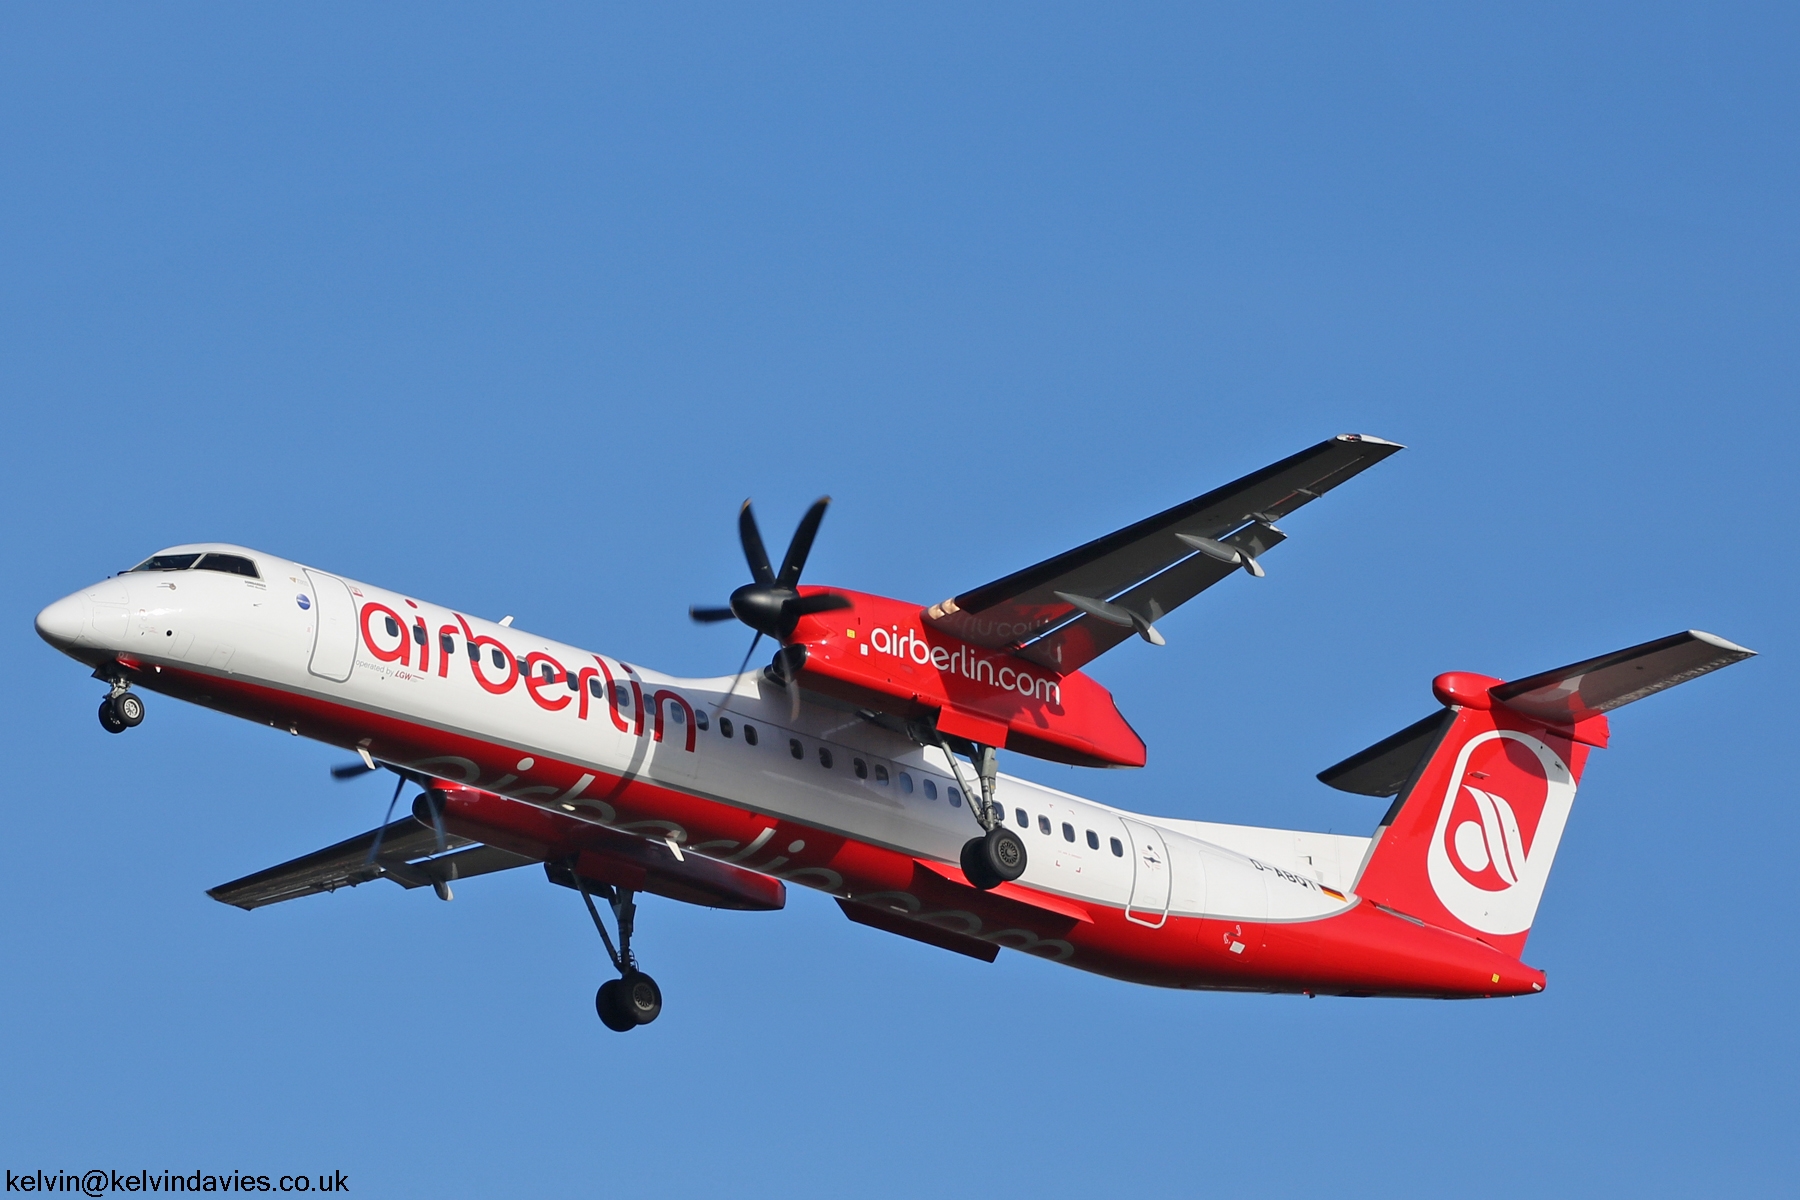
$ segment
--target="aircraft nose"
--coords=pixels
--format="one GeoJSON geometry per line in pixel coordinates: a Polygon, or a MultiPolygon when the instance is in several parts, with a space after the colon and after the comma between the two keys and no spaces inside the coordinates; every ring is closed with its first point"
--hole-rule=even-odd
{"type": "Polygon", "coordinates": [[[74,594],[52,603],[37,615],[35,623],[37,632],[46,642],[60,650],[67,650],[74,647],[87,625],[92,605],[85,595],[74,594]]]}

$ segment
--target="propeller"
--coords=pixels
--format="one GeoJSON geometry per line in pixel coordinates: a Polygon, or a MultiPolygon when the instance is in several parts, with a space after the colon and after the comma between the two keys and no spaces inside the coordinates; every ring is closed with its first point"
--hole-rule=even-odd
{"type": "MultiPolygon", "coordinates": [[[[366,748],[358,747],[360,761],[331,767],[330,774],[334,779],[344,781],[375,772],[385,766],[397,775],[396,785],[381,826],[377,831],[366,861],[373,862],[379,853],[388,826],[391,822],[399,798],[409,778],[424,780],[392,765],[378,763],[366,748]]],[[[447,840],[440,805],[430,798],[429,790],[420,798],[426,798],[432,817],[437,839],[437,848],[440,853],[446,848],[447,840]]]]}
{"type": "Polygon", "coordinates": [[[802,518],[790,542],[779,571],[773,570],[749,500],[744,501],[738,520],[740,541],[753,581],[734,590],[726,607],[691,606],[690,617],[697,623],[715,623],[735,618],[752,629],[756,635],[718,711],[722,711],[745,671],[758,643],[765,636],[784,643],[803,616],[852,607],[850,599],[831,591],[803,596],[798,593],[797,584],[830,500],[829,496],[817,499],[802,518]]]}

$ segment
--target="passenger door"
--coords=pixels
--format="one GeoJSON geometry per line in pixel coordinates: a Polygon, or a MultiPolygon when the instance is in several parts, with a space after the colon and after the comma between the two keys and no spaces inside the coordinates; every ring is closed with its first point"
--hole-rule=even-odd
{"type": "Polygon", "coordinates": [[[339,578],[308,569],[304,572],[311,582],[315,636],[309,667],[310,674],[336,682],[344,682],[350,677],[355,661],[357,634],[356,605],[347,585],[339,578]]]}
{"type": "Polygon", "coordinates": [[[1152,928],[1160,928],[1166,921],[1171,895],[1171,877],[1167,847],[1159,831],[1141,823],[1127,819],[1123,821],[1128,835],[1134,872],[1131,894],[1126,910],[1127,920],[1152,928]]]}

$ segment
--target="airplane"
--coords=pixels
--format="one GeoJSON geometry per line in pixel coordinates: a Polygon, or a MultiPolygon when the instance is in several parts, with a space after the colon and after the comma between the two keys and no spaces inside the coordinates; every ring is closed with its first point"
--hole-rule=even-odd
{"type": "Polygon", "coordinates": [[[789,883],[828,892],[851,922],[991,963],[1005,948],[1130,982],[1183,989],[1469,999],[1539,993],[1547,977],[1521,957],[1590,750],[1606,747],[1611,710],[1754,654],[1710,633],[1688,631],[1510,682],[1466,671],[1438,675],[1432,714],[1317,775],[1334,789],[1393,800],[1369,837],[1148,817],[999,772],[997,751],[1092,767],[1142,767],[1147,748],[1086,665],[1130,638],[1165,646],[1160,626],[1179,605],[1231,576],[1266,577],[1262,559],[1287,536],[1276,523],[1404,447],[1372,436],[1342,435],[1046,561],[931,606],[799,582],[829,498],[808,509],[777,569],[746,500],[738,530],[751,577],[723,606],[690,609],[695,622],[740,621],[755,633],[735,676],[685,679],[252,549],[213,542],[173,546],[43,609],[36,630],[108,687],[98,718],[114,734],[144,721],[143,691],[161,693],[356,753],[337,778],[389,770],[397,782],[379,828],[209,890],[212,897],[245,910],[383,878],[450,899],[461,880],[529,865],[581,896],[613,968],[594,1001],[605,1026],[623,1033],[656,1020],[663,998],[633,946],[640,894],[740,912],[781,910],[789,883]],[[765,637],[780,647],[764,669],[746,670],[765,637]],[[418,787],[409,815],[392,816],[408,783],[418,787]]]}

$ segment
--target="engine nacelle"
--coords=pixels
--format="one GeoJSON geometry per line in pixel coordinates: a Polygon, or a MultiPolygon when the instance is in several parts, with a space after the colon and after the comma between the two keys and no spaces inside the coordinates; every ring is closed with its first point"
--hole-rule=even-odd
{"type": "Polygon", "coordinates": [[[802,595],[829,589],[851,600],[851,607],[801,618],[784,650],[803,687],[864,707],[903,718],[932,720],[946,734],[1058,762],[1087,766],[1139,767],[1146,761],[1145,745],[1119,712],[1110,691],[1080,672],[1058,673],[1017,656],[964,642],[925,623],[918,605],[841,589],[801,588],[802,595]]]}

